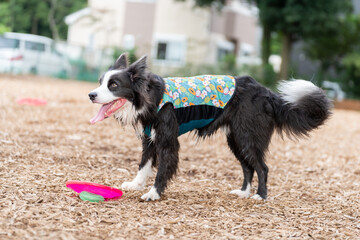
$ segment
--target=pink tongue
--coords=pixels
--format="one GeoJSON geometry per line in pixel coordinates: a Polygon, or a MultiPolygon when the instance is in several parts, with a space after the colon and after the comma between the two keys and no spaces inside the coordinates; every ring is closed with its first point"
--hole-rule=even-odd
{"type": "Polygon", "coordinates": [[[105,119],[105,113],[113,103],[113,102],[110,103],[102,105],[99,111],[96,116],[93,117],[90,121],[91,124],[95,124],[96,122],[101,121],[105,119]]]}
{"type": "Polygon", "coordinates": [[[108,117],[118,110],[119,109],[125,104],[127,100],[125,99],[119,99],[112,102],[102,105],[99,111],[96,116],[91,119],[90,122],[92,124],[97,123],[95,122],[101,121],[108,117]]]}

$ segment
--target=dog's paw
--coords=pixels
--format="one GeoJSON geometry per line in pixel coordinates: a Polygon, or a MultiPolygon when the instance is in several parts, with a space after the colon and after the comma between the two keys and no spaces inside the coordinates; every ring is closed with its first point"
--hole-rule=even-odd
{"type": "Polygon", "coordinates": [[[251,199],[258,200],[264,200],[264,201],[266,200],[259,195],[260,194],[255,194],[255,195],[251,197],[251,199]]]}
{"type": "Polygon", "coordinates": [[[141,184],[137,182],[133,181],[131,182],[124,182],[121,186],[122,189],[127,190],[143,190],[145,186],[144,184],[141,184]]]}
{"type": "Polygon", "coordinates": [[[239,196],[241,198],[249,198],[250,194],[250,192],[245,190],[246,191],[238,190],[234,190],[229,193],[232,194],[239,196]]]}
{"type": "Polygon", "coordinates": [[[155,187],[152,187],[149,192],[145,194],[142,197],[141,195],[141,199],[143,199],[145,201],[152,201],[160,199],[160,196],[157,191],[155,187]]]}

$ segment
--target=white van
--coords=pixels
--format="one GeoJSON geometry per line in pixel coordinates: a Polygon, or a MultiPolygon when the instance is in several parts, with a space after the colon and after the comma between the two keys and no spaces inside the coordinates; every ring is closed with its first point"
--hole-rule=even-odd
{"type": "Polygon", "coordinates": [[[70,65],[66,58],[56,51],[54,47],[54,42],[52,39],[45,37],[36,35],[20,33],[8,32],[0,35],[0,72],[5,72],[19,74],[26,74],[30,73],[42,75],[53,76],[59,74],[69,74],[70,70],[70,65]]]}

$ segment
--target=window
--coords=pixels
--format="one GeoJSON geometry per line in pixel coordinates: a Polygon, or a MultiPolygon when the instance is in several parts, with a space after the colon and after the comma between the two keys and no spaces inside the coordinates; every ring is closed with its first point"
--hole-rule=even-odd
{"type": "Polygon", "coordinates": [[[16,39],[13,39],[4,37],[0,37],[0,48],[19,48],[19,45],[20,41],[16,39]]]}
{"type": "Polygon", "coordinates": [[[157,47],[157,51],[156,58],[159,60],[165,60],[173,62],[180,62],[183,60],[185,51],[184,44],[181,42],[176,42],[166,41],[168,42],[161,41],[163,42],[158,42],[157,47]]]}
{"type": "Polygon", "coordinates": [[[25,42],[25,47],[26,49],[35,51],[44,52],[45,50],[45,44],[36,42],[28,41],[25,42]]]}
{"type": "Polygon", "coordinates": [[[182,64],[185,62],[186,50],[186,42],[185,37],[177,35],[156,35],[155,40],[155,47],[153,57],[159,62],[164,62],[172,64],[182,64]]]}
{"type": "Polygon", "coordinates": [[[166,52],[167,44],[165,43],[158,43],[157,52],[157,59],[165,60],[166,58],[166,52]]]}

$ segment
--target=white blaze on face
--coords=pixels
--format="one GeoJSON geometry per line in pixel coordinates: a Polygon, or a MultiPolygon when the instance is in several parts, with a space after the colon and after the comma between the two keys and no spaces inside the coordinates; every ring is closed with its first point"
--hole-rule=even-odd
{"type": "Polygon", "coordinates": [[[110,91],[108,87],[108,83],[111,77],[112,76],[122,71],[123,70],[112,70],[107,72],[106,72],[103,78],[103,80],[100,86],[91,92],[96,94],[96,96],[94,100],[93,98],[93,103],[98,103],[102,104],[102,105],[99,111],[90,121],[90,123],[94,124],[95,123],[101,121],[115,113],[115,112],[128,102],[125,98],[121,98],[116,96],[110,91]]]}
{"type": "Polygon", "coordinates": [[[108,83],[111,77],[112,76],[121,72],[123,70],[111,70],[107,72],[106,72],[103,78],[103,80],[100,86],[92,91],[92,92],[97,94],[97,96],[94,102],[97,103],[103,104],[108,103],[117,99],[117,97],[113,95],[113,93],[109,90],[108,85],[108,83]]]}

